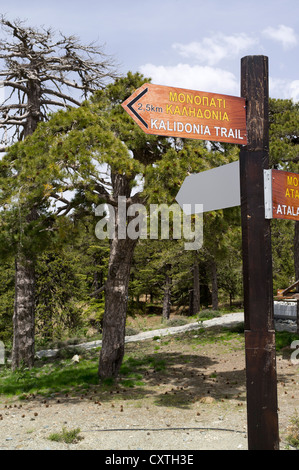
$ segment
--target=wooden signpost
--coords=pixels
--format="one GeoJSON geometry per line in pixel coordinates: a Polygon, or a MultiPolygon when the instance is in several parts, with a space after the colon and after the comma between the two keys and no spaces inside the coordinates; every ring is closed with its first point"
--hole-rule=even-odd
{"type": "Polygon", "coordinates": [[[276,361],[272,272],[272,257],[270,220],[265,218],[264,197],[264,170],[269,170],[269,123],[268,119],[269,111],[268,104],[269,100],[268,83],[268,58],[264,56],[246,56],[241,61],[241,95],[246,99],[247,119],[247,131],[248,145],[240,149],[240,175],[243,269],[246,367],[248,444],[249,450],[279,450],[279,444],[276,361]]]}
{"type": "Polygon", "coordinates": [[[123,107],[145,133],[156,135],[225,142],[245,145],[247,141],[246,132],[246,117],[245,102],[243,98],[172,87],[163,86],[146,83],[134,92],[122,105],[123,107]]]}
{"type": "MultiPolygon", "coordinates": [[[[247,403],[248,450],[279,450],[276,361],[272,272],[272,256],[270,218],[288,215],[298,221],[299,177],[293,174],[286,175],[273,169],[269,177],[269,140],[268,103],[269,99],[268,84],[268,58],[264,56],[246,56],[241,61],[241,98],[182,89],[146,84],[137,90],[123,103],[123,107],[146,133],[168,136],[234,143],[241,145],[239,164],[240,198],[241,206],[243,266],[247,403]],[[264,192],[264,171],[271,188],[264,192]],[[267,207],[271,199],[271,208],[267,207]]],[[[180,197],[185,203],[186,188],[180,197]]],[[[227,206],[239,201],[237,196],[227,206]]],[[[218,208],[218,199],[213,206],[218,208]]]]}

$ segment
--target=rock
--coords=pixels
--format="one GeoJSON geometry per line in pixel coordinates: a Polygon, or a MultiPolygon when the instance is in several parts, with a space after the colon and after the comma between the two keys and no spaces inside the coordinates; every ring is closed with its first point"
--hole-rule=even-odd
{"type": "Polygon", "coordinates": [[[80,356],[78,355],[74,355],[71,360],[73,363],[79,363],[80,359],[80,356]]]}
{"type": "Polygon", "coordinates": [[[200,399],[200,403],[209,404],[213,403],[214,401],[215,403],[215,399],[212,397],[203,397],[200,399]]]}

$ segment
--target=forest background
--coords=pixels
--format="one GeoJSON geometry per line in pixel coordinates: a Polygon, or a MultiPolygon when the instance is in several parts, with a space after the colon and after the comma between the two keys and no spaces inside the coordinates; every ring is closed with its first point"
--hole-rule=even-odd
{"type": "MultiPolygon", "coordinates": [[[[92,90],[88,98],[68,106],[66,110],[51,112],[39,117],[36,129],[5,150],[0,169],[1,188],[0,239],[0,340],[4,342],[6,351],[13,350],[14,330],[13,325],[16,291],[16,257],[20,249],[35,260],[34,319],[35,348],[45,348],[54,342],[74,336],[87,338],[102,332],[104,314],[108,296],[114,294],[109,289],[113,248],[121,255],[122,264],[129,267],[125,292],[125,309],[120,315],[122,324],[128,315],[160,314],[166,321],[172,314],[194,316],[207,307],[217,312],[221,307],[242,309],[243,296],[242,285],[241,223],[239,207],[204,214],[204,243],[199,251],[186,251],[181,240],[136,240],[130,245],[113,246],[109,240],[99,240],[96,236],[96,207],[103,202],[114,204],[118,195],[125,195],[129,202],[173,204],[180,186],[188,174],[202,171],[238,160],[239,148],[233,145],[190,140],[168,139],[144,135],[122,109],[121,104],[134,90],[151,79],[129,71],[126,77],[110,77],[110,83],[92,90]],[[29,219],[28,215],[34,206],[39,218],[29,219]]],[[[290,100],[270,99],[269,110],[271,167],[298,173],[299,114],[298,104],[290,100]]],[[[299,280],[299,223],[285,220],[272,220],[273,294],[299,280]]],[[[116,297],[112,309],[118,310],[116,297]]]]}

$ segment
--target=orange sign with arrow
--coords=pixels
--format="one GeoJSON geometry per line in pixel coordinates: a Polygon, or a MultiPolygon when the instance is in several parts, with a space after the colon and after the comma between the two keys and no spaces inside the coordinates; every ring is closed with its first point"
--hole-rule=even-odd
{"type": "Polygon", "coordinates": [[[286,219],[298,221],[299,219],[299,174],[285,171],[272,169],[273,170],[264,170],[264,183],[265,205],[265,217],[267,218],[286,219]]]}
{"type": "Polygon", "coordinates": [[[232,143],[242,145],[247,145],[245,99],[238,97],[158,85],[147,83],[139,88],[121,105],[145,133],[156,135],[232,143]]]}

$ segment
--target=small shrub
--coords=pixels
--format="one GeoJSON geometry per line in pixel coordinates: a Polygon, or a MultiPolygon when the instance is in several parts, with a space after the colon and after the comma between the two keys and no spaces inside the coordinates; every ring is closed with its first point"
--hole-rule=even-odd
{"type": "Polygon", "coordinates": [[[188,320],[184,318],[172,318],[174,319],[170,319],[167,323],[167,326],[170,327],[184,326],[184,325],[188,324],[188,320]]]}
{"type": "Polygon", "coordinates": [[[69,431],[63,427],[62,432],[58,433],[54,433],[50,435],[48,439],[52,441],[59,442],[63,442],[67,444],[75,444],[79,441],[83,439],[83,437],[79,435],[80,431],[80,427],[69,431]]]}
{"type": "Polygon", "coordinates": [[[125,334],[127,336],[133,336],[139,334],[140,331],[132,327],[126,327],[125,334]]]}
{"type": "Polygon", "coordinates": [[[78,346],[79,347],[72,347],[70,348],[66,347],[62,349],[61,349],[57,352],[56,357],[58,359],[70,359],[76,354],[83,356],[84,356],[85,350],[82,348],[78,346]]]}
{"type": "Polygon", "coordinates": [[[287,435],[286,440],[288,444],[297,449],[299,449],[299,417],[297,412],[293,418],[291,418],[291,423],[288,429],[289,434],[287,435]]]}
{"type": "Polygon", "coordinates": [[[198,313],[197,319],[200,321],[206,320],[219,317],[221,316],[221,313],[219,311],[213,310],[205,309],[198,313]]]}
{"type": "Polygon", "coordinates": [[[244,332],[244,322],[241,322],[237,324],[229,327],[224,327],[221,329],[225,332],[236,333],[243,334],[244,332]]]}
{"type": "Polygon", "coordinates": [[[290,349],[290,347],[293,341],[298,340],[299,340],[299,335],[297,334],[286,331],[284,331],[278,332],[280,331],[276,332],[276,352],[278,353],[282,352],[286,349],[290,349]]]}

